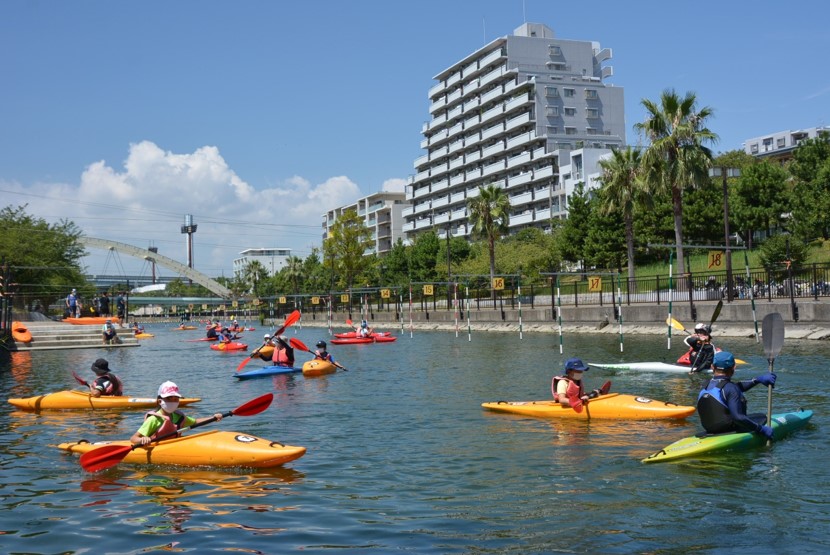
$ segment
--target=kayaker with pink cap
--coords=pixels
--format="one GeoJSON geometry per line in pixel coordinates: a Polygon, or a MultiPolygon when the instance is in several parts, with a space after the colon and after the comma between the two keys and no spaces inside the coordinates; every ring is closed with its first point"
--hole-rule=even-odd
{"type": "MultiPolygon", "coordinates": [[[[157,396],[158,410],[149,412],[145,415],[145,419],[138,431],[129,439],[133,445],[145,445],[158,438],[209,419],[210,417],[196,419],[186,415],[178,409],[179,400],[182,396],[177,385],[171,381],[166,381],[160,385],[157,396]]],[[[212,416],[216,421],[222,420],[222,413],[217,413],[212,416]]]]}

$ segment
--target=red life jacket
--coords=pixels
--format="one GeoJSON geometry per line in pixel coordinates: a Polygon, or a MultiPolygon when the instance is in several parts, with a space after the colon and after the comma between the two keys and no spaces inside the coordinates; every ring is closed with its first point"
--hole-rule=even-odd
{"type": "MultiPolygon", "coordinates": [[[[584,391],[582,381],[577,382],[568,378],[567,376],[555,376],[552,381],[552,386],[551,386],[553,397],[555,402],[561,402],[560,396],[557,392],[559,382],[564,381],[568,383],[568,384],[573,383],[579,386],[579,392],[578,396],[581,397],[584,395],[584,391]]],[[[567,393],[566,398],[567,400],[567,393]]]]}
{"type": "Polygon", "coordinates": [[[163,425],[150,437],[153,439],[178,432],[183,427],[186,420],[184,413],[176,409],[173,414],[178,415],[179,419],[177,423],[173,422],[171,417],[165,414],[161,414],[155,411],[147,412],[145,415],[145,419],[154,416],[163,419],[163,425]]]}

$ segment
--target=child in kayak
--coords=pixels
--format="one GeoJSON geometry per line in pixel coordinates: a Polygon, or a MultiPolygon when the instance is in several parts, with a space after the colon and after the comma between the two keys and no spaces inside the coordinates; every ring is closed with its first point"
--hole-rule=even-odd
{"type": "Polygon", "coordinates": [[[580,358],[569,358],[565,364],[565,375],[554,377],[552,381],[552,393],[555,401],[564,406],[569,407],[579,405],[591,399],[607,393],[610,388],[610,381],[600,389],[595,389],[586,395],[582,381],[582,374],[590,369],[580,358]]]}
{"type": "Polygon", "coordinates": [[[88,384],[90,389],[90,393],[93,397],[110,396],[122,396],[122,383],[115,375],[111,373],[106,359],[99,358],[92,364],[91,369],[96,375],[96,379],[88,384]]]}
{"type": "Polygon", "coordinates": [[[317,350],[314,353],[315,359],[324,360],[330,362],[342,370],[346,370],[346,368],[334,360],[331,354],[328,353],[326,349],[327,345],[325,341],[321,340],[316,343],[317,350]]]}
{"type": "MultiPolygon", "coordinates": [[[[181,429],[209,419],[210,417],[198,419],[188,416],[178,410],[179,399],[182,397],[176,384],[171,381],[166,381],[158,388],[157,401],[160,408],[156,411],[146,413],[144,422],[135,434],[129,440],[134,445],[147,445],[156,438],[176,432],[181,429]]],[[[212,416],[216,421],[222,420],[222,413],[217,413],[212,416]]]]}
{"type": "Polygon", "coordinates": [[[691,348],[690,358],[691,366],[690,372],[695,373],[710,369],[715,352],[715,348],[712,343],[711,334],[711,325],[699,323],[695,327],[695,333],[685,338],[684,343],[691,348]]]}

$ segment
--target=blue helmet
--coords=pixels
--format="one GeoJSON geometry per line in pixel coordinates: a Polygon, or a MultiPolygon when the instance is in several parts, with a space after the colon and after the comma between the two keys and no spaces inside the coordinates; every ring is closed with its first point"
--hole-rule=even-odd
{"type": "Polygon", "coordinates": [[[735,359],[733,355],[729,352],[724,351],[720,351],[715,353],[712,364],[714,368],[719,369],[723,369],[728,370],[734,368],[735,364],[735,359]]]}
{"type": "Polygon", "coordinates": [[[585,365],[581,359],[577,358],[569,358],[565,363],[565,371],[576,371],[580,372],[589,371],[589,366],[585,365]]]}

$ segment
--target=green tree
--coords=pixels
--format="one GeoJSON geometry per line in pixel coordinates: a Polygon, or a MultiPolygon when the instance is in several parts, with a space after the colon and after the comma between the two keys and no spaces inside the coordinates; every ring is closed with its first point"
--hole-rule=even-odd
{"type": "MultiPolygon", "coordinates": [[[[626,232],[626,224],[624,220],[624,214],[618,210],[603,210],[602,206],[608,206],[609,202],[606,197],[608,190],[604,188],[597,192],[595,197],[590,200],[591,209],[583,228],[585,236],[584,241],[584,256],[588,265],[596,268],[621,271],[623,260],[627,257],[626,232]]],[[[630,254],[633,258],[633,247],[630,254]]]]}
{"type": "Polygon", "coordinates": [[[436,267],[438,254],[440,251],[440,240],[437,235],[432,229],[418,235],[410,248],[410,261],[413,281],[435,281],[438,275],[436,267]]]}
{"type": "Polygon", "coordinates": [[[0,263],[4,262],[9,268],[13,283],[18,284],[12,298],[13,307],[31,310],[38,304],[44,307],[63,299],[74,286],[87,297],[95,290],[87,283],[79,261],[86,253],[79,239],[83,232],[73,223],[64,219],[57,224],[50,224],[26,213],[26,205],[16,207],[8,206],[0,210],[0,227],[3,231],[0,235],[0,263]]]}
{"type": "Polygon", "coordinates": [[[581,268],[585,269],[585,252],[586,226],[589,221],[593,207],[591,203],[591,192],[585,190],[584,182],[580,182],[576,185],[572,194],[567,197],[568,216],[557,231],[556,236],[556,245],[564,260],[579,264],[581,268]]]}
{"type": "Polygon", "coordinates": [[[286,277],[290,280],[293,286],[293,291],[295,295],[299,295],[299,284],[304,274],[303,261],[299,257],[291,255],[287,258],[286,265],[283,269],[286,277]]]}
{"type": "Polygon", "coordinates": [[[803,266],[809,255],[809,246],[799,239],[788,234],[779,234],[771,237],[764,242],[760,249],[760,261],[763,267],[775,276],[779,281],[784,279],[788,276],[787,269],[790,264],[794,271],[803,266]]]}
{"type": "Polygon", "coordinates": [[[830,239],[830,134],[826,133],[819,137],[805,141],[794,151],[794,158],[788,169],[794,178],[791,228],[796,235],[807,241],[817,238],[830,239]]]}
{"type": "Polygon", "coordinates": [[[329,237],[324,240],[323,245],[325,256],[341,274],[341,281],[347,288],[352,288],[355,280],[368,265],[370,261],[364,256],[372,244],[371,236],[373,231],[366,227],[365,222],[354,209],[349,209],[339,216],[331,228],[329,237]]]}
{"type": "Polygon", "coordinates": [[[730,191],[730,215],[734,223],[731,227],[744,239],[750,249],[753,245],[753,237],[756,231],[765,231],[767,237],[772,228],[783,225],[787,214],[790,210],[790,194],[787,184],[789,176],[786,170],[778,164],[765,160],[741,168],[741,175],[730,191]]]}
{"type": "Polygon", "coordinates": [[[683,249],[683,192],[686,187],[702,183],[707,179],[712,157],[711,150],[704,144],[717,142],[718,136],[705,126],[713,111],[707,107],[697,110],[696,94],[689,92],[682,98],[673,90],[664,90],[658,103],[647,99],[640,101],[647,113],[645,121],[636,124],[635,129],[644,134],[651,143],[643,155],[644,176],[651,189],[670,191],[672,201],[675,239],[680,273],[685,273],[685,263],[683,249]]]}
{"type": "Polygon", "coordinates": [[[628,277],[630,281],[635,278],[634,240],[635,236],[634,227],[634,212],[650,208],[652,204],[652,198],[646,182],[642,179],[641,152],[630,147],[622,150],[613,150],[611,158],[600,160],[599,165],[602,171],[601,181],[603,188],[601,210],[606,216],[616,211],[621,213],[624,226],[624,231],[627,259],[628,277]]]}

